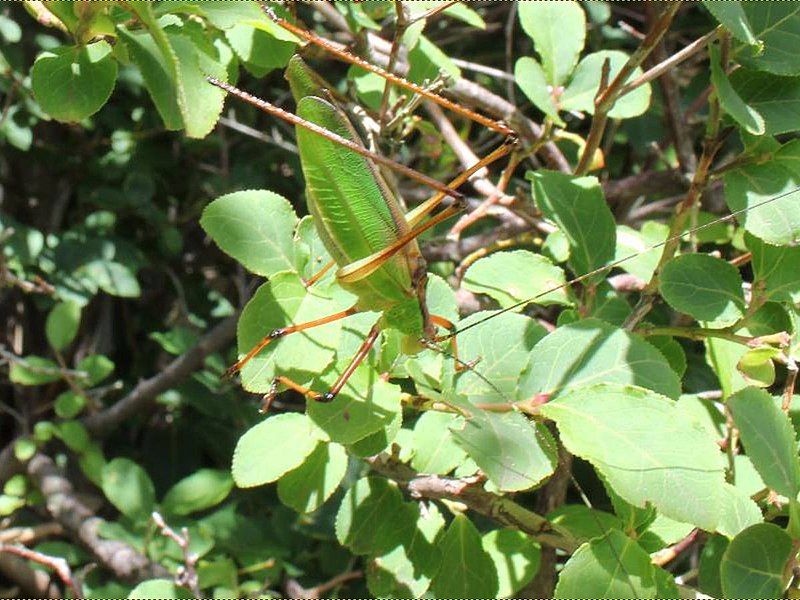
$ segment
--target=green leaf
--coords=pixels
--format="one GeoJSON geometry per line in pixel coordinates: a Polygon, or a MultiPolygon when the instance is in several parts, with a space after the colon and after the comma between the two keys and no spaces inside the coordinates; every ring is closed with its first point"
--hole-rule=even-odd
{"type": "Polygon", "coordinates": [[[182,479],[169,489],[162,502],[162,509],[172,515],[186,515],[204,510],[220,503],[227,497],[233,487],[233,481],[229,472],[215,469],[201,469],[182,479]]]}
{"type": "Polygon", "coordinates": [[[761,510],[745,491],[726,482],[723,489],[722,501],[719,505],[720,519],[716,531],[731,538],[737,535],[746,528],[763,521],[761,510]]]}
{"type": "Polygon", "coordinates": [[[79,121],[95,113],[105,104],[114,88],[117,74],[117,65],[112,55],[112,47],[105,41],[100,41],[81,47],[60,47],[51,52],[44,52],[37,57],[31,72],[31,84],[37,100],[42,109],[55,119],[66,122],[79,121]]]}
{"type": "Polygon", "coordinates": [[[540,64],[532,57],[520,57],[515,64],[514,75],[516,83],[531,102],[558,125],[564,128],[565,124],[558,114],[558,108],[551,94],[546,75],[540,64]]]}
{"type": "MultiPolygon", "coordinates": [[[[526,172],[526,178],[532,182],[532,190],[536,204],[548,219],[552,220],[566,236],[570,247],[569,265],[577,275],[583,275],[603,266],[614,258],[616,231],[614,219],[606,203],[597,178],[591,176],[577,177],[554,171],[539,170],[535,172],[530,171],[526,172]]],[[[597,274],[588,280],[595,283],[603,279],[602,274],[597,274]]]]}
{"type": "Polygon", "coordinates": [[[611,530],[606,535],[580,547],[568,560],[560,573],[554,594],[555,599],[601,598],[618,599],[628,598],[633,599],[658,597],[654,569],[650,557],[636,542],[617,530],[611,530]]]}
{"type": "Polygon", "coordinates": [[[282,196],[266,190],[247,190],[224,195],[211,202],[204,210],[200,222],[207,234],[212,237],[219,247],[254,274],[270,277],[280,271],[294,269],[295,257],[293,234],[298,224],[298,219],[291,204],[282,196]]]}
{"type": "Polygon", "coordinates": [[[104,466],[102,474],[102,489],[108,500],[124,515],[133,519],[148,519],[155,506],[155,490],[152,482],[146,471],[136,463],[126,458],[115,458],[104,466]]]}
{"type": "Polygon", "coordinates": [[[703,254],[689,254],[676,257],[663,266],[659,281],[659,289],[666,302],[675,310],[689,315],[700,321],[710,322],[712,327],[721,327],[731,325],[743,317],[745,308],[745,302],[742,287],[742,279],[738,269],[723,259],[703,254]]]}
{"type": "Polygon", "coordinates": [[[247,70],[257,77],[263,77],[273,70],[285,67],[294,53],[296,46],[293,42],[279,39],[270,33],[262,29],[262,23],[254,22],[240,22],[225,30],[225,36],[234,52],[244,63],[247,70]]]}
{"type": "Polygon", "coordinates": [[[757,598],[782,598],[785,587],[784,576],[786,564],[793,554],[791,538],[779,527],[770,523],[761,523],[748,528],[733,539],[723,554],[720,566],[721,583],[724,597],[757,598]]]}
{"type": "Polygon", "coordinates": [[[500,491],[519,491],[532,488],[553,473],[558,462],[556,442],[545,426],[539,423],[532,423],[519,412],[498,413],[485,411],[469,405],[465,409],[471,414],[460,423],[449,426],[457,444],[462,447],[500,491]]]}
{"type": "MultiPolygon", "coordinates": [[[[629,58],[627,54],[618,50],[602,50],[586,56],[581,60],[574,72],[573,76],[560,98],[560,109],[583,111],[593,115],[595,108],[594,101],[599,88],[603,63],[608,59],[610,66],[609,81],[613,81],[629,58]]],[[[650,84],[647,83],[618,99],[613,107],[608,113],[611,118],[620,119],[632,118],[643,114],[650,104],[651,90],[650,84]]],[[[637,67],[628,78],[627,82],[632,81],[642,75],[641,69],[637,67]]]]}
{"type": "Polygon", "coordinates": [[[85,427],[81,422],[73,420],[68,420],[57,424],[55,432],[62,440],[67,447],[74,452],[81,453],[88,449],[91,443],[89,434],[85,427]]]}
{"type": "Polygon", "coordinates": [[[519,380],[516,400],[529,399],[540,393],[552,396],[567,391],[599,383],[631,384],[647,388],[672,398],[677,398],[680,393],[680,380],[662,354],[650,344],[634,334],[596,319],[586,319],[557,328],[539,342],[530,354],[528,363],[519,380]]]}
{"type": "Polygon", "coordinates": [[[455,469],[466,457],[464,451],[456,444],[448,427],[457,417],[452,414],[434,411],[426,411],[417,421],[414,427],[413,445],[414,449],[414,454],[411,461],[411,466],[420,473],[445,475],[455,469]]]}
{"type": "Polygon", "coordinates": [[[622,522],[618,517],[609,513],[591,508],[581,504],[565,504],[547,514],[548,520],[563,530],[569,532],[576,540],[589,542],[591,539],[604,536],[610,529],[622,529],[622,522]]]}
{"type": "MultiPolygon", "coordinates": [[[[237,337],[240,357],[244,356],[272,331],[293,324],[303,323],[331,315],[343,309],[340,305],[313,288],[309,289],[304,286],[298,275],[292,272],[281,272],[272,276],[269,282],[259,287],[242,312],[237,325],[237,337]]],[[[242,385],[246,390],[257,393],[265,393],[269,391],[275,376],[281,374],[304,383],[331,364],[341,336],[342,321],[336,321],[287,336],[273,342],[245,365],[241,373],[242,385]]]]}
{"type": "Polygon", "coordinates": [[[77,304],[70,302],[62,302],[55,305],[48,315],[45,324],[45,331],[48,341],[53,348],[57,350],[61,350],[71,343],[77,333],[79,327],[81,314],[81,308],[77,304]]]}
{"type": "Polygon", "coordinates": [[[749,106],[745,102],[737,93],[731,84],[720,62],[719,50],[715,44],[711,44],[709,48],[711,65],[711,79],[722,108],[748,132],[754,135],[763,135],[765,131],[765,121],[758,111],[749,106]]]}
{"type": "Polygon", "coordinates": [[[368,477],[361,479],[347,491],[340,505],[335,524],[337,539],[355,554],[363,554],[378,555],[383,554],[401,543],[408,524],[416,521],[416,506],[404,503],[400,492],[394,483],[383,478],[368,477]]]}
{"type": "Polygon", "coordinates": [[[254,487],[278,480],[282,476],[300,466],[324,438],[324,434],[316,427],[307,416],[299,413],[285,413],[270,417],[249,429],[239,440],[234,451],[232,466],[233,479],[238,487],[254,487]]]}
{"type": "Polygon", "coordinates": [[[101,382],[105,379],[114,371],[115,365],[110,359],[103,355],[89,355],[82,359],[76,366],[77,371],[85,372],[87,376],[85,380],[85,386],[91,387],[101,382]]]}
{"type": "Polygon", "coordinates": [[[675,402],[644,389],[618,385],[600,384],[572,392],[545,405],[541,410],[543,415],[556,421],[563,442],[569,451],[591,462],[621,497],[635,506],[643,507],[650,501],[664,516],[714,531],[719,519],[718,506],[723,494],[724,464],[714,437],[698,426],[687,427],[675,402]],[[682,494],[674,493],[678,488],[682,494]]]}
{"type": "Polygon", "coordinates": [[[740,167],[725,174],[725,199],[731,211],[747,211],[737,214],[737,219],[748,232],[771,244],[778,245],[788,245],[800,241],[800,192],[796,189],[800,184],[800,140],[793,140],[780,148],[768,162],[740,167]],[[777,200],[764,203],[781,194],[788,194],[777,200]]]}
{"type": "Polygon", "coordinates": [[[98,259],[84,263],[74,274],[90,278],[102,290],[113,296],[128,298],[133,298],[141,296],[141,290],[134,272],[128,266],[112,260],[98,259]]]}
{"type": "Polygon", "coordinates": [[[754,286],[763,281],[763,290],[771,301],[781,302],[800,303],[800,247],[792,246],[776,246],[766,243],[752,235],[746,234],[745,239],[748,249],[753,253],[751,262],[755,277],[754,286]]]}
{"type": "Polygon", "coordinates": [[[770,5],[768,11],[747,1],[741,4],[755,37],[759,40],[759,44],[747,47],[738,53],[737,59],[745,65],[780,75],[791,75],[800,74],[800,67],[796,58],[796,38],[800,32],[800,7],[791,2],[770,5]]]}
{"type": "Polygon", "coordinates": [[[662,242],[667,238],[669,231],[668,226],[648,220],[642,226],[640,232],[624,225],[617,225],[616,244],[614,262],[623,261],[618,267],[646,282],[650,280],[660,259],[660,254],[656,251],[649,251],[650,248],[662,242]]]}
{"type": "Polygon", "coordinates": [[[408,54],[410,66],[406,79],[422,85],[426,80],[432,81],[442,73],[454,80],[461,79],[461,71],[450,58],[425,36],[421,35],[418,42],[408,54]]]}
{"type": "Polygon", "coordinates": [[[458,513],[437,545],[442,555],[441,567],[431,583],[431,589],[437,598],[496,598],[499,586],[497,574],[492,557],[483,548],[479,532],[466,516],[458,513]]]}
{"type": "Polygon", "coordinates": [[[800,77],[785,77],[745,68],[739,68],[730,75],[730,82],[733,88],[743,101],[759,113],[765,122],[765,134],[772,135],[796,131],[800,128],[800,77]]]}
{"type": "Polygon", "coordinates": [[[464,276],[462,286],[471,292],[485,294],[495,299],[503,309],[524,300],[534,298],[533,302],[543,307],[554,304],[567,305],[573,304],[565,289],[545,293],[551,289],[565,284],[566,279],[562,269],[553,265],[551,261],[544,256],[525,250],[517,250],[506,252],[499,252],[478,260],[469,267],[464,276]]]}
{"type": "Polygon", "coordinates": [[[498,529],[485,534],[481,540],[483,548],[493,560],[498,579],[499,585],[496,597],[500,598],[511,597],[531,581],[539,569],[541,552],[538,544],[525,534],[513,529],[498,529]]]}
{"type": "Polygon", "coordinates": [[[751,387],[741,390],[732,396],[727,401],[747,452],[760,476],[770,488],[791,499],[795,499],[800,491],[800,464],[794,430],[788,417],[765,391],[751,387]]]}
{"type": "Polygon", "coordinates": [[[703,4],[708,11],[716,18],[718,22],[727,28],[733,35],[737,39],[749,45],[756,44],[757,40],[752,30],[749,22],[743,8],[743,3],[738,0],[729,0],[725,2],[721,2],[714,0],[703,0],[703,4]]]}
{"type": "Polygon", "coordinates": [[[769,387],[775,382],[775,371],[773,360],[783,354],[781,350],[772,346],[766,345],[748,349],[737,364],[737,368],[751,385],[763,388],[769,387]]]}
{"type": "Polygon", "coordinates": [[[572,72],[584,47],[586,32],[586,22],[585,15],[578,2],[523,2],[518,5],[518,13],[521,25],[526,34],[533,40],[536,51],[541,56],[543,68],[549,84],[555,87],[564,83],[572,72]]]}
{"type": "Polygon", "coordinates": [[[14,443],[14,455],[17,460],[24,462],[33,457],[37,450],[37,446],[35,442],[28,438],[19,438],[14,443]]]}
{"type": "Polygon", "coordinates": [[[417,598],[423,596],[428,589],[432,578],[439,569],[442,555],[435,542],[446,525],[444,520],[435,503],[425,505],[416,502],[415,521],[409,521],[410,526],[404,534],[402,543],[372,561],[367,571],[367,584],[371,593],[376,597],[417,598]]]}
{"type": "Polygon", "coordinates": [[[193,596],[187,589],[177,585],[172,580],[164,579],[151,579],[138,584],[129,594],[127,598],[133,600],[147,600],[155,598],[162,600],[180,600],[193,598],[193,596]]]}
{"type": "Polygon", "coordinates": [[[40,385],[60,380],[62,378],[58,364],[49,359],[33,355],[24,357],[19,361],[13,362],[10,367],[9,378],[11,382],[22,385],[40,385]]]}
{"type": "Polygon", "coordinates": [[[27,504],[26,503],[25,499],[4,494],[0,494],[0,516],[5,517],[10,515],[27,504]]]}
{"type": "MultiPolygon", "coordinates": [[[[485,324],[477,325],[459,334],[457,338],[459,358],[467,362],[478,360],[473,370],[465,370],[458,374],[455,383],[455,394],[467,396],[472,403],[508,403],[515,398],[517,382],[532,349],[546,335],[546,329],[527,316],[510,313],[505,313],[494,317],[485,324]]],[[[491,316],[489,312],[478,312],[458,324],[460,330],[491,316]]]]}
{"type": "Polygon", "coordinates": [[[332,443],[320,443],[305,460],[302,465],[282,476],[278,482],[277,491],[281,502],[300,513],[309,513],[314,511],[322,505],[337,489],[347,470],[348,459],[344,448],[338,444],[332,443]]]}

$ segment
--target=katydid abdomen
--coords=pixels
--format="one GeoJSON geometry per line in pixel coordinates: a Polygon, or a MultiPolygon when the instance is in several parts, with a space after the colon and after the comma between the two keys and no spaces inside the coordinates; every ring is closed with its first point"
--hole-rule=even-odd
{"type": "MultiPolygon", "coordinates": [[[[306,183],[306,200],[323,243],[338,265],[342,267],[377,253],[398,240],[410,231],[400,206],[375,165],[352,151],[298,126],[296,133],[297,142],[306,183]]],[[[409,336],[421,337],[426,332],[427,318],[424,312],[424,298],[420,298],[420,289],[424,289],[425,264],[415,240],[410,240],[393,256],[387,259],[372,273],[354,283],[340,282],[343,287],[357,296],[359,310],[383,311],[386,326],[395,327],[409,336]]],[[[323,127],[347,139],[357,141],[357,135],[344,114],[329,102],[316,96],[307,96],[299,100],[297,108],[298,116],[323,127]]]]}

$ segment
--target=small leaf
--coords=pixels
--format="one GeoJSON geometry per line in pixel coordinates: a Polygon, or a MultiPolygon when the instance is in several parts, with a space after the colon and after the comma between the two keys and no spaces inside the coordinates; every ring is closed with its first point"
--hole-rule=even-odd
{"type": "Polygon", "coordinates": [[[748,349],[737,364],[737,368],[751,385],[763,388],[769,387],[775,382],[775,369],[773,361],[782,354],[781,350],[772,346],[759,346],[759,347],[748,349]]]}
{"type": "MultiPolygon", "coordinates": [[[[730,74],[730,84],[743,101],[760,114],[764,121],[766,135],[774,135],[797,131],[800,127],[797,116],[800,112],[800,77],[785,77],[746,68],[740,68],[730,74]]],[[[712,2],[719,5],[731,3],[712,2]]]]}
{"type": "Polygon", "coordinates": [[[556,442],[544,425],[530,422],[519,412],[497,413],[481,410],[470,405],[466,409],[471,415],[459,424],[451,425],[452,434],[457,444],[462,447],[500,491],[519,491],[532,488],[553,473],[558,462],[556,442]]]}
{"type": "Polygon", "coordinates": [[[182,479],[169,489],[162,502],[162,506],[165,512],[175,515],[186,515],[204,510],[220,503],[227,497],[233,486],[233,481],[229,472],[213,469],[200,469],[192,474],[182,479]]]}
{"type": "Polygon", "coordinates": [[[631,384],[647,388],[672,398],[677,398],[680,393],[680,380],[662,354],[654,347],[640,337],[596,319],[584,319],[558,328],[536,344],[528,359],[528,364],[520,377],[517,389],[517,400],[529,399],[540,393],[555,395],[571,389],[583,387],[602,382],[607,383],[631,384]]]}
{"type": "Polygon", "coordinates": [[[242,487],[253,487],[275,481],[288,472],[299,467],[318,445],[324,436],[314,425],[306,415],[295,413],[285,413],[270,417],[248,430],[239,440],[233,455],[232,473],[237,486],[242,487]]]}
{"type": "Polygon", "coordinates": [[[787,562],[792,556],[792,540],[782,529],[772,523],[761,523],[749,527],[734,538],[723,554],[720,566],[721,583],[724,597],[759,598],[782,598],[785,587],[783,578],[787,562]]]}
{"type": "Polygon", "coordinates": [[[11,382],[21,385],[40,385],[60,380],[62,378],[58,364],[49,359],[33,355],[24,357],[21,361],[13,362],[10,368],[9,377],[11,382]]]}
{"type": "Polygon", "coordinates": [[[765,243],[761,240],[749,234],[745,234],[745,242],[752,253],[752,265],[755,277],[754,283],[763,282],[763,289],[769,299],[778,302],[800,303],[800,246],[776,246],[765,243]]]}
{"type": "Polygon", "coordinates": [[[299,221],[290,203],[280,195],[266,190],[247,190],[231,193],[217,198],[204,209],[200,223],[208,235],[212,237],[219,247],[253,273],[269,277],[280,271],[293,270],[295,263],[293,233],[299,221]]]}
{"type": "Polygon", "coordinates": [[[88,449],[91,444],[89,434],[85,427],[81,422],[73,420],[68,420],[57,424],[55,432],[69,449],[79,454],[88,449]]]}
{"type": "Polygon", "coordinates": [[[300,513],[309,513],[315,511],[335,492],[346,472],[348,461],[347,455],[343,447],[334,443],[320,443],[299,467],[282,476],[278,482],[277,491],[281,502],[300,513]]]}
{"type": "Polygon", "coordinates": [[[628,386],[600,384],[564,395],[542,407],[541,414],[556,421],[563,442],[568,450],[593,464],[620,497],[638,507],[643,507],[650,501],[664,516],[714,531],[719,519],[718,505],[723,493],[724,464],[714,437],[698,426],[687,427],[674,402],[653,392],[628,386]],[[683,490],[679,495],[674,494],[675,489],[683,490]]]}
{"type": "Polygon", "coordinates": [[[499,252],[478,260],[469,267],[463,278],[463,287],[471,292],[485,294],[497,300],[501,307],[505,308],[526,299],[532,299],[533,303],[543,306],[555,304],[572,305],[572,301],[568,298],[566,288],[545,294],[550,289],[564,285],[566,280],[562,269],[552,264],[550,260],[543,256],[526,250],[517,250],[506,252],[499,252]]]}
{"type": "Polygon", "coordinates": [[[537,61],[530,57],[520,57],[515,64],[514,73],[515,82],[534,105],[558,125],[564,127],[565,125],[558,113],[558,108],[552,97],[545,72],[537,61]]]}
{"type": "Polygon", "coordinates": [[[744,315],[745,305],[741,276],[736,268],[725,260],[704,254],[689,254],[676,257],[667,263],[662,270],[659,283],[659,290],[669,305],[677,311],[690,315],[699,321],[711,322],[712,326],[721,327],[733,324],[744,315]]]}
{"type": "Polygon", "coordinates": [[[71,343],[77,333],[80,322],[81,310],[80,306],[71,302],[63,302],[55,305],[48,315],[45,325],[45,331],[48,341],[53,348],[57,350],[61,350],[71,343]]]}
{"type": "Polygon", "coordinates": [[[431,583],[431,589],[437,598],[496,598],[499,585],[497,573],[491,556],[483,548],[479,532],[466,516],[458,513],[437,545],[442,554],[441,567],[431,583]]]}
{"type": "Polygon", "coordinates": [[[511,597],[529,583],[536,574],[539,568],[541,552],[538,544],[525,534],[519,531],[511,529],[498,529],[485,534],[481,540],[483,548],[493,560],[498,577],[499,587],[496,597],[501,598],[511,597]]]}
{"type": "MultiPolygon", "coordinates": [[[[535,172],[530,171],[526,173],[526,178],[532,182],[533,194],[537,205],[548,219],[552,220],[566,236],[570,247],[569,265],[577,275],[584,275],[610,262],[614,258],[616,231],[614,219],[605,200],[597,178],[593,177],[577,177],[554,171],[539,170],[535,172]]],[[[596,274],[589,281],[597,282],[603,279],[603,274],[596,274]]]]}
{"type": "Polygon", "coordinates": [[[586,20],[584,12],[577,2],[521,2],[518,7],[520,23],[526,34],[533,40],[536,51],[542,58],[543,69],[546,74],[547,82],[554,87],[563,84],[568,78],[577,63],[580,54],[584,46],[586,34],[586,20]]]}
{"type": "Polygon", "coordinates": [[[711,78],[722,108],[749,133],[755,135],[763,135],[765,131],[765,122],[763,117],[753,108],[745,103],[732,86],[720,62],[719,51],[715,44],[711,44],[709,48],[711,64],[711,78]]]}
{"type": "Polygon", "coordinates": [[[800,464],[794,430],[788,417],[776,404],[767,392],[751,387],[739,391],[728,399],[728,404],[748,455],[759,474],[768,487],[793,500],[800,491],[800,464]]]}
{"type": "Polygon", "coordinates": [[[133,519],[148,519],[155,505],[155,490],[152,482],[146,471],[134,462],[126,458],[116,458],[105,465],[102,475],[102,489],[108,499],[122,514],[133,519]]]}
{"type": "Polygon", "coordinates": [[[103,355],[89,355],[82,359],[76,366],[76,370],[87,374],[85,381],[86,387],[91,387],[101,382],[105,379],[114,371],[115,365],[110,359],[103,355]]]}
{"type": "MultiPolygon", "coordinates": [[[[602,69],[604,62],[608,59],[610,66],[609,81],[613,81],[619,72],[629,59],[627,54],[618,50],[602,50],[584,57],[577,66],[569,83],[560,98],[560,110],[576,110],[594,114],[595,108],[594,102],[600,83],[602,69]]],[[[608,112],[610,118],[623,119],[632,118],[643,114],[650,104],[651,90],[650,84],[648,83],[619,98],[612,109],[608,112]]],[[[641,69],[637,67],[628,78],[627,82],[632,81],[642,75],[641,69]]]]}
{"type": "Polygon", "coordinates": [[[598,598],[629,599],[655,598],[657,592],[654,569],[649,556],[636,542],[617,530],[611,530],[605,535],[581,546],[568,560],[559,575],[554,595],[555,599],[598,598]]]}
{"type": "Polygon", "coordinates": [[[151,579],[138,584],[126,597],[130,600],[146,600],[156,598],[163,600],[178,600],[195,598],[187,589],[177,585],[172,580],[166,579],[151,579]]]}
{"type": "Polygon", "coordinates": [[[33,457],[37,450],[37,446],[35,442],[28,438],[20,438],[14,442],[14,455],[17,460],[24,462],[33,457]]]}
{"type": "Polygon", "coordinates": [[[114,88],[117,74],[117,65],[112,55],[112,47],[105,41],[100,41],[81,47],[60,47],[51,52],[44,52],[37,57],[31,72],[31,84],[36,98],[43,110],[59,121],[80,121],[96,112],[105,104],[114,88]]]}

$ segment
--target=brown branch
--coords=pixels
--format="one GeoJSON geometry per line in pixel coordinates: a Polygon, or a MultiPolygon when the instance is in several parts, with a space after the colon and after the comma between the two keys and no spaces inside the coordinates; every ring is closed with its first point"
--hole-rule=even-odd
{"type": "Polygon", "coordinates": [[[291,598],[314,600],[321,598],[326,593],[340,586],[349,581],[362,578],[365,572],[358,570],[346,572],[338,575],[323,583],[311,588],[305,588],[295,579],[288,579],[284,587],[285,593],[291,598]]]}
{"type": "Polygon", "coordinates": [[[59,588],[52,580],[51,576],[44,571],[33,569],[27,561],[7,553],[0,553],[0,574],[13,583],[26,595],[32,598],[48,598],[58,599],[64,596],[59,588]]]}
{"type": "Polygon", "coordinates": [[[0,553],[8,553],[44,566],[54,571],[65,586],[72,590],[73,597],[78,599],[83,598],[83,594],[82,587],[79,581],[73,577],[71,570],[67,562],[64,558],[51,556],[27,548],[23,546],[4,544],[0,544],[0,553]]]}
{"type": "Polygon", "coordinates": [[[153,512],[151,516],[153,520],[163,536],[172,540],[180,547],[183,557],[183,565],[178,568],[175,579],[177,584],[190,590],[196,599],[202,596],[199,586],[199,581],[196,566],[200,556],[190,551],[190,535],[187,528],[183,527],[180,535],[172,529],[158,512],[153,512]]]}
{"type": "Polygon", "coordinates": [[[195,371],[201,368],[207,356],[227,347],[235,337],[237,316],[228,318],[217,325],[194,346],[170,363],[157,375],[138,383],[131,392],[106,410],[84,418],[83,423],[93,435],[101,437],[108,435],[121,423],[153,405],[156,397],[161,393],[172,388],[195,371]]]}
{"type": "Polygon", "coordinates": [[[119,541],[103,539],[98,532],[106,521],[99,517],[76,496],[72,484],[61,472],[50,458],[42,454],[36,454],[27,464],[27,473],[44,496],[47,510],[53,518],[74,538],[79,541],[97,558],[100,563],[122,581],[133,583],[156,577],[169,577],[167,570],[157,564],[153,563],[145,556],[127,544],[119,541]]]}
{"type": "Polygon", "coordinates": [[[608,86],[601,86],[595,101],[595,110],[589,134],[578,164],[575,170],[575,175],[582,175],[588,172],[596,151],[599,147],[607,124],[608,114],[621,94],[625,84],[632,73],[644,60],[649,55],[666,32],[671,24],[675,14],[680,7],[680,2],[671,2],[665,9],[642,42],[629,58],[608,86]]]}
{"type": "Polygon", "coordinates": [[[494,494],[484,490],[480,483],[471,478],[465,479],[458,479],[433,475],[420,475],[406,465],[397,461],[387,454],[382,454],[365,459],[371,468],[377,472],[395,481],[406,489],[413,497],[429,499],[445,499],[460,502],[469,508],[494,520],[502,525],[512,527],[530,535],[540,543],[572,553],[577,549],[579,542],[567,531],[552,523],[542,516],[523,507],[507,497],[494,494]]]}

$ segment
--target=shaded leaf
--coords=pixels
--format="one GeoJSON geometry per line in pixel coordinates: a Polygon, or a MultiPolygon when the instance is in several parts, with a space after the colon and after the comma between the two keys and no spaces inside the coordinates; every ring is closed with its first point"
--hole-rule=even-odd
{"type": "Polygon", "coordinates": [[[721,587],[725,597],[760,598],[781,598],[785,587],[783,577],[786,564],[792,554],[792,540],[781,528],[769,523],[761,523],[750,527],[735,537],[723,554],[720,565],[721,587]]]}
{"type": "Polygon", "coordinates": [[[498,590],[498,578],[492,558],[483,548],[480,534],[472,523],[466,516],[458,513],[437,545],[442,555],[441,567],[431,583],[431,589],[438,598],[495,598],[498,590]]]}
{"type": "Polygon", "coordinates": [[[347,455],[343,447],[334,443],[320,443],[305,460],[302,465],[282,476],[278,482],[278,497],[286,505],[301,513],[307,513],[312,512],[321,506],[336,490],[345,474],[347,467],[347,455]]]}
{"type": "Polygon", "coordinates": [[[109,501],[123,514],[133,519],[148,519],[155,505],[155,490],[152,482],[146,471],[136,463],[126,458],[115,458],[104,466],[102,476],[102,489],[109,501]]]}
{"type": "Polygon", "coordinates": [[[511,529],[498,529],[485,534],[481,540],[483,549],[487,552],[492,559],[497,573],[499,585],[496,597],[501,598],[510,597],[529,583],[536,574],[539,568],[541,551],[538,544],[525,534],[519,531],[511,529]]]}
{"type": "Polygon", "coordinates": [[[77,333],[80,324],[81,310],[80,306],[71,302],[62,302],[55,305],[48,315],[45,324],[45,331],[48,341],[53,348],[57,350],[61,350],[71,343],[77,333]]]}
{"type": "Polygon", "coordinates": [[[200,469],[180,480],[168,490],[162,502],[162,507],[167,513],[178,515],[186,515],[206,509],[216,505],[223,501],[228,495],[233,487],[233,481],[229,472],[215,469],[200,469]]]}

